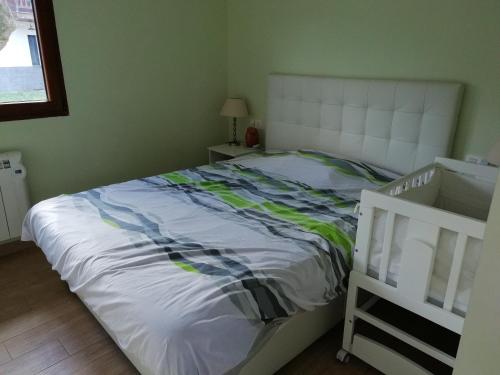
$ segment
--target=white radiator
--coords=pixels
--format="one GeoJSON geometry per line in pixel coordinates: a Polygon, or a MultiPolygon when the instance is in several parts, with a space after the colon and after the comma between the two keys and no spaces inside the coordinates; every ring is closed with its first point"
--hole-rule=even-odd
{"type": "Polygon", "coordinates": [[[6,241],[20,237],[23,219],[29,208],[29,200],[26,179],[26,170],[21,161],[21,153],[16,151],[0,154],[0,241],[6,241]]]}

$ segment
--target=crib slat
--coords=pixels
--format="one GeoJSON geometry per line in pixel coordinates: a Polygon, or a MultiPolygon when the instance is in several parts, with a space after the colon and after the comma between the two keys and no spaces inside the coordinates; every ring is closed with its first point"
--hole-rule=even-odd
{"type": "MultiPolygon", "coordinates": [[[[370,245],[372,236],[372,229],[374,217],[374,208],[371,206],[367,206],[361,205],[358,223],[358,229],[356,239],[355,252],[354,256],[353,269],[359,272],[366,274],[368,266],[370,245]]],[[[363,190],[362,196],[362,200],[365,192],[363,190]]]]}
{"type": "Polygon", "coordinates": [[[456,296],[458,285],[459,280],[463,262],[467,241],[467,236],[463,233],[458,233],[451,269],[445,296],[443,307],[445,310],[450,311],[452,310],[454,301],[456,296]]]}
{"type": "Polygon", "coordinates": [[[390,257],[390,253],[392,246],[395,218],[395,213],[390,211],[387,212],[385,226],[384,237],[382,250],[381,261],[379,269],[379,281],[386,282],[389,261],[390,257]]]}
{"type": "Polygon", "coordinates": [[[404,243],[400,266],[397,288],[401,294],[416,301],[424,302],[426,301],[432,274],[436,249],[440,233],[440,226],[410,218],[408,224],[407,237],[404,243]]]}

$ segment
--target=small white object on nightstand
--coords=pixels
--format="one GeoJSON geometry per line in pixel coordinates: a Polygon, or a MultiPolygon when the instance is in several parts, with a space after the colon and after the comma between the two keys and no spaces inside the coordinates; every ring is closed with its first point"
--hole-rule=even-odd
{"type": "Polygon", "coordinates": [[[259,150],[255,148],[249,148],[244,146],[240,146],[225,144],[220,145],[212,146],[208,148],[209,158],[209,163],[211,164],[219,161],[228,160],[237,157],[253,153],[259,150]]]}

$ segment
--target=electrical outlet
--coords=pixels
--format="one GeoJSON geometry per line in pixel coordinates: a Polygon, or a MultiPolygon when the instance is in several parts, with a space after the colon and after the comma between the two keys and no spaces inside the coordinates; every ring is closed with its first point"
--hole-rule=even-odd
{"type": "Polygon", "coordinates": [[[465,160],[466,162],[481,165],[488,165],[488,161],[480,156],[469,154],[467,154],[465,160]]]}
{"type": "Polygon", "coordinates": [[[479,157],[474,155],[469,154],[465,156],[465,161],[469,163],[478,164],[479,157]]]}

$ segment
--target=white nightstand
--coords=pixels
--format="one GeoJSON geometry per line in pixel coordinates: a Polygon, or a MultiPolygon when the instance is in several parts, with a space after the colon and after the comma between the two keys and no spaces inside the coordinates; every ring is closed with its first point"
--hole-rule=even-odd
{"type": "Polygon", "coordinates": [[[219,145],[208,147],[209,161],[210,164],[220,161],[227,160],[244,155],[250,154],[259,151],[255,148],[249,148],[245,146],[240,146],[225,144],[219,145]]]}

